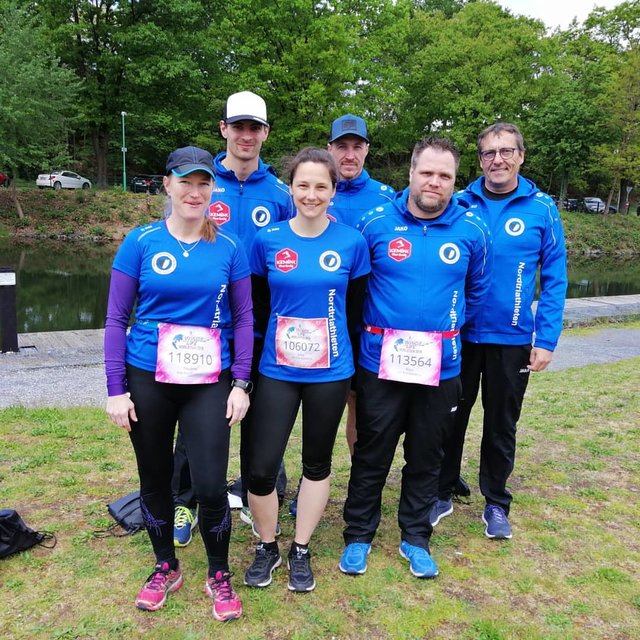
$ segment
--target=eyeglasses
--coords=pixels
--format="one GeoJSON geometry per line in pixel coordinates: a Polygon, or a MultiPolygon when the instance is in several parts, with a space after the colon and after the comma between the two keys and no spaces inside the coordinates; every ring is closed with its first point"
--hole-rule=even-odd
{"type": "Polygon", "coordinates": [[[493,161],[498,153],[500,154],[501,158],[507,160],[512,158],[514,154],[518,149],[516,148],[502,148],[495,150],[488,150],[479,152],[480,158],[484,161],[493,161]]]}

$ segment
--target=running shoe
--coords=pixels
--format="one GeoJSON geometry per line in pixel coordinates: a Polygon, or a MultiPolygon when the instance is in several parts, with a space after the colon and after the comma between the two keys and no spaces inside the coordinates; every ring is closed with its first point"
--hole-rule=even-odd
{"type": "Polygon", "coordinates": [[[265,547],[263,542],[256,545],[255,557],[253,562],[247,570],[244,577],[244,584],[251,587],[256,587],[260,588],[268,586],[272,581],[272,575],[274,570],[281,565],[282,560],[277,549],[272,551],[265,547]]]}
{"type": "Polygon", "coordinates": [[[371,544],[367,543],[350,543],[344,548],[339,564],[339,569],[344,573],[354,575],[364,574],[367,569],[367,557],[371,550],[371,544]]]}
{"type": "Polygon", "coordinates": [[[511,539],[512,535],[512,530],[507,517],[505,510],[497,505],[487,504],[482,517],[483,522],[486,526],[485,531],[485,535],[491,539],[511,539]]]}
{"type": "Polygon", "coordinates": [[[192,533],[198,522],[197,510],[192,510],[187,507],[179,504],[175,509],[174,518],[174,547],[185,547],[192,541],[192,533]]]}
{"type": "Polygon", "coordinates": [[[445,517],[451,515],[453,512],[453,502],[450,498],[450,500],[437,500],[432,507],[429,516],[430,524],[434,527],[445,517]]]}
{"type": "Polygon", "coordinates": [[[432,578],[438,575],[438,567],[426,549],[411,544],[403,540],[400,545],[399,552],[402,557],[409,560],[411,573],[418,578],[432,578]]]}
{"type": "MultiPolygon", "coordinates": [[[[254,520],[249,507],[242,507],[240,514],[240,519],[246,524],[250,525],[254,536],[260,539],[260,535],[256,528],[254,520]]],[[[275,536],[277,537],[281,535],[281,528],[278,522],[276,526],[275,536]]]]}
{"type": "Polygon", "coordinates": [[[296,592],[307,592],[311,591],[315,588],[316,584],[311,567],[310,559],[311,555],[308,548],[304,549],[300,548],[294,542],[288,555],[288,563],[289,575],[288,590],[296,592]]]}
{"type": "Polygon", "coordinates": [[[183,579],[181,571],[178,564],[175,570],[170,569],[169,564],[166,562],[156,564],[154,570],[147,580],[137,596],[135,602],[136,607],[148,611],[154,611],[158,610],[165,604],[167,595],[170,592],[176,591],[183,585],[183,579]]]}
{"type": "Polygon", "coordinates": [[[224,622],[229,620],[241,618],[242,612],[242,604],[240,599],[232,587],[230,578],[232,574],[227,571],[217,571],[214,577],[207,578],[205,585],[205,590],[207,594],[213,601],[212,615],[215,620],[224,622]]]}

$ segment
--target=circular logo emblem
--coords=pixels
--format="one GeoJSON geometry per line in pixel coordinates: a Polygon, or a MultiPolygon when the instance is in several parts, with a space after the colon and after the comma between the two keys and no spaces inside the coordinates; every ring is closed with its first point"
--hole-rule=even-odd
{"type": "Polygon", "coordinates": [[[520,219],[516,218],[510,218],[505,224],[505,229],[508,234],[512,236],[518,236],[522,234],[525,230],[525,226],[524,222],[520,219]]]}
{"type": "Polygon", "coordinates": [[[263,227],[270,223],[271,216],[270,212],[265,206],[259,206],[253,209],[251,216],[253,221],[255,225],[259,227],[263,227]]]}
{"type": "Polygon", "coordinates": [[[177,265],[176,258],[171,254],[167,252],[161,252],[153,255],[151,262],[152,269],[159,275],[169,275],[174,271],[177,265]]]}
{"type": "Polygon", "coordinates": [[[341,263],[341,259],[339,254],[334,251],[330,250],[322,253],[319,259],[319,263],[322,269],[326,271],[331,272],[336,271],[340,267],[341,263]]]}
{"type": "Polygon", "coordinates": [[[455,264],[460,258],[460,251],[457,245],[450,243],[445,243],[440,247],[439,254],[440,258],[444,263],[449,264],[455,264]]]}

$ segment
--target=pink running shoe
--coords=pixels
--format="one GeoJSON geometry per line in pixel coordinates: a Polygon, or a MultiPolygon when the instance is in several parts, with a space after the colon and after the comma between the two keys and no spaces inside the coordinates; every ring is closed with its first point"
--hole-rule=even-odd
{"type": "Polygon", "coordinates": [[[205,589],[207,594],[213,601],[213,607],[212,614],[215,620],[220,621],[224,621],[241,618],[242,610],[242,604],[240,599],[233,589],[230,578],[232,574],[227,571],[217,571],[214,577],[209,577],[205,584],[205,589]]]}
{"type": "Polygon", "coordinates": [[[155,611],[160,609],[165,603],[168,592],[176,591],[183,585],[183,577],[179,566],[174,570],[170,569],[169,564],[165,562],[156,564],[153,573],[151,574],[138,594],[135,603],[136,607],[148,611],[155,611]]]}

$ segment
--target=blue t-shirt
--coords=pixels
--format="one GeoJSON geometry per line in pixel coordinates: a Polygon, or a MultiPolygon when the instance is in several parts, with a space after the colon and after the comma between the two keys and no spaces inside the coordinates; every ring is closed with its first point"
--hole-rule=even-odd
{"type": "Polygon", "coordinates": [[[350,227],[330,221],[329,226],[321,235],[313,238],[302,237],[293,232],[288,222],[272,226],[257,233],[250,256],[251,272],[268,280],[271,299],[271,309],[259,371],[264,375],[277,379],[298,382],[327,382],[349,378],[354,372],[353,356],[347,328],[346,307],[346,294],[349,281],[366,275],[370,270],[369,254],[366,243],[360,233],[350,227]],[[276,331],[279,317],[306,319],[326,319],[328,334],[328,368],[303,368],[277,363],[276,346],[276,331]]]}
{"type": "MultiPolygon", "coordinates": [[[[183,257],[183,250],[168,230],[164,220],[134,229],[127,235],[114,259],[113,268],[139,281],[135,321],[127,337],[126,363],[145,370],[155,371],[157,358],[158,322],[218,328],[222,323],[221,310],[228,307],[228,284],[250,275],[246,253],[237,238],[231,234],[219,231],[214,242],[201,241],[189,251],[189,257],[183,257]]],[[[231,360],[227,341],[223,335],[221,339],[223,369],[230,366],[231,360]]],[[[188,249],[193,246],[182,243],[188,249]]]]}

